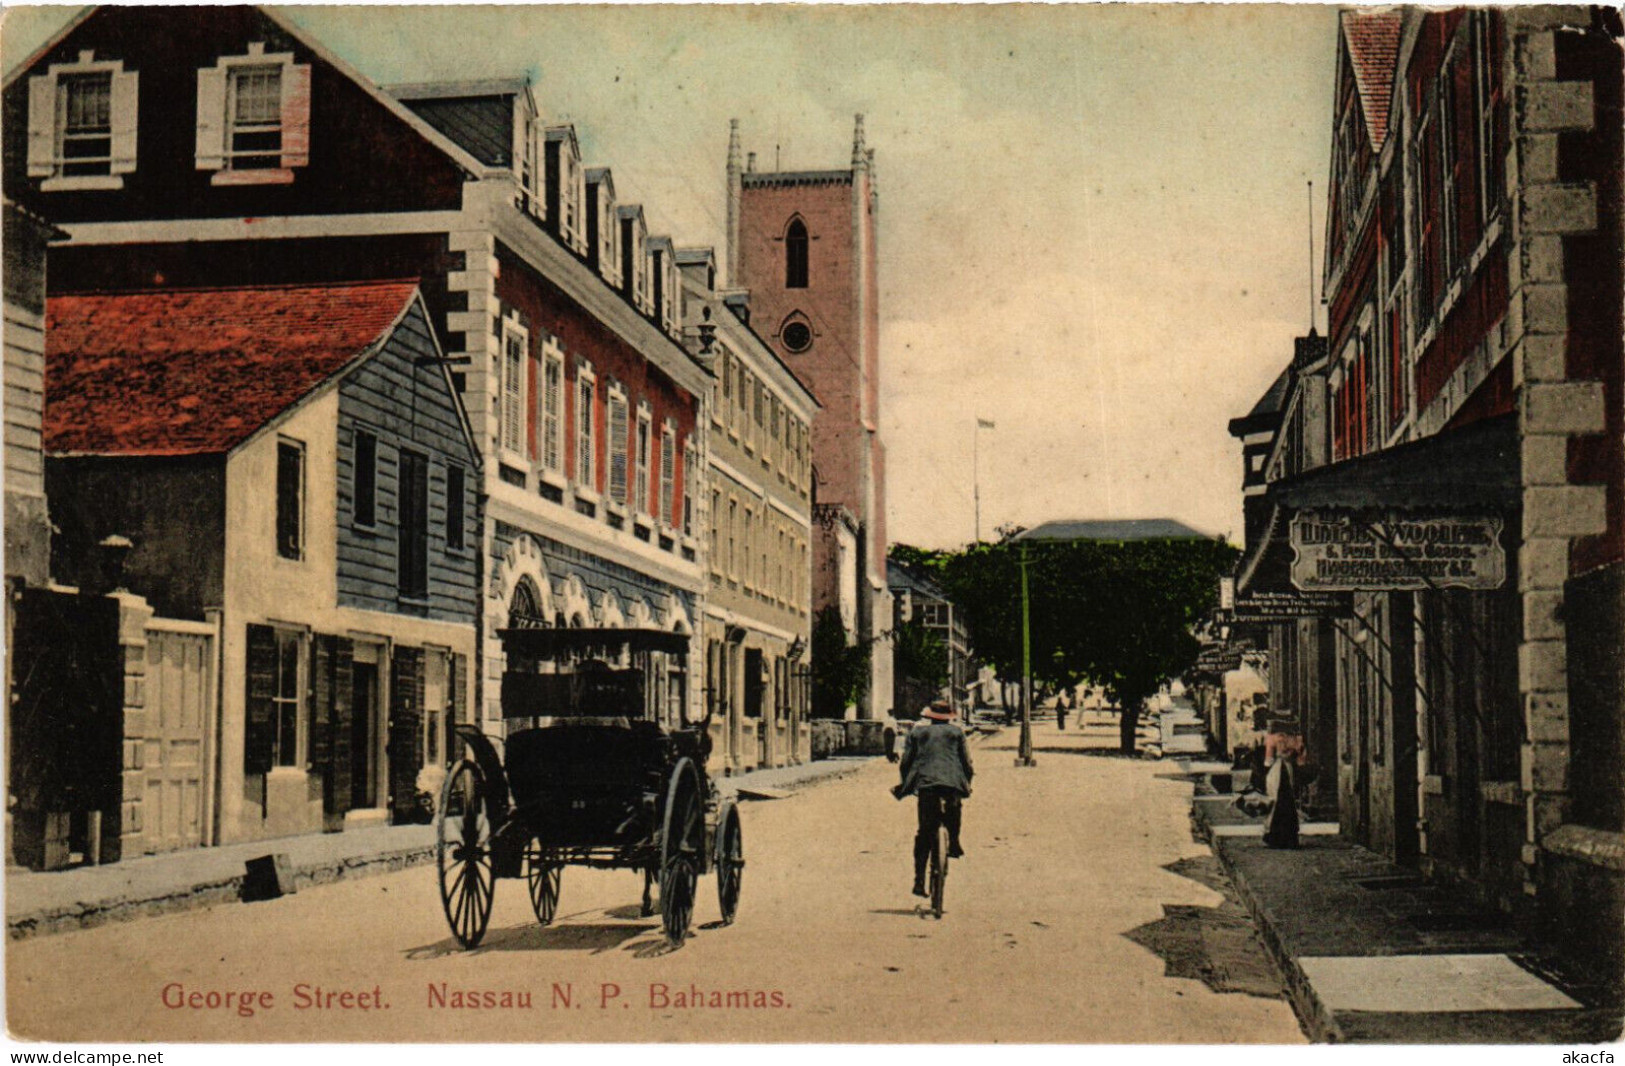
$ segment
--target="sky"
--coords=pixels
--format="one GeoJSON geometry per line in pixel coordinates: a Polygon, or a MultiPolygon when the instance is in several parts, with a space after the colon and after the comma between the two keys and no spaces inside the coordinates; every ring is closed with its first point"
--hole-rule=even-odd
{"type": "MultiPolygon", "coordinates": [[[[980,483],[982,533],[1057,518],[1168,517],[1241,541],[1240,448],[1225,423],[1246,412],[1286,363],[1312,315],[1310,229],[1319,266],[1330,137],[1337,9],[1320,5],[1034,5],[906,6],[793,5],[284,8],[291,18],[379,83],[529,74],[545,122],[574,121],[588,166],[612,166],[621,202],[642,202],[652,229],[686,245],[724,246],[724,166],[730,117],[762,168],[829,169],[849,166],[854,113],[864,113],[880,194],[881,431],[888,451],[888,531],[892,541],[951,548],[974,538],[973,488],[980,483]]],[[[3,28],[7,70],[76,9],[11,9],[3,28]]]]}

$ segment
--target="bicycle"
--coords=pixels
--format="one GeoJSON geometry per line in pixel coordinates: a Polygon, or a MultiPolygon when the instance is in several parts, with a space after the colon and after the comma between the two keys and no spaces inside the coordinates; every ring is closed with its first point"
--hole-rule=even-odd
{"type": "Polygon", "coordinates": [[[946,883],[950,858],[950,839],[947,823],[947,806],[950,801],[944,796],[934,797],[936,808],[934,814],[935,826],[928,858],[928,883],[931,915],[938,920],[942,917],[946,883]]]}

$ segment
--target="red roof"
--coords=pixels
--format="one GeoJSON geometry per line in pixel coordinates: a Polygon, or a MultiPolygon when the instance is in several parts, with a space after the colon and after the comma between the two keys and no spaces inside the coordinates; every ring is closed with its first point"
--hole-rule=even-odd
{"type": "Polygon", "coordinates": [[[1367,125],[1367,131],[1374,150],[1380,150],[1386,138],[1403,16],[1398,9],[1349,11],[1343,13],[1342,22],[1354,75],[1367,125]]]}
{"type": "Polygon", "coordinates": [[[388,332],[417,289],[413,280],[318,285],[166,290],[57,296],[47,299],[44,450],[54,454],[191,455],[227,452],[299,401],[388,332]]]}

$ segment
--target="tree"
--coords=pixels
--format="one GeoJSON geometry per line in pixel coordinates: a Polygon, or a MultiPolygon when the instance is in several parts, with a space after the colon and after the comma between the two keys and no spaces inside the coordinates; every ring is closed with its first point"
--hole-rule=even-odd
{"type": "Polygon", "coordinates": [[[832,605],[821,610],[815,618],[812,634],[811,653],[813,714],[816,718],[844,718],[846,708],[862,699],[867,693],[870,681],[871,642],[849,643],[847,631],[837,607],[832,605]]]}
{"type": "Polygon", "coordinates": [[[1138,718],[1145,700],[1194,661],[1198,646],[1189,629],[1215,606],[1219,577],[1230,572],[1240,551],[1220,540],[1013,542],[1014,530],[1003,532],[1003,540],[952,553],[929,553],[924,563],[962,611],[977,651],[1003,679],[1020,679],[1022,669],[1020,555],[1028,552],[1033,676],[1035,685],[1061,687],[1087,681],[1104,687],[1122,710],[1119,741],[1124,752],[1133,752],[1138,718]]]}
{"type": "Polygon", "coordinates": [[[950,659],[948,647],[941,637],[917,620],[911,620],[891,631],[890,636],[893,645],[894,671],[905,696],[892,712],[897,715],[912,717],[937,695],[950,678],[950,659]]]}

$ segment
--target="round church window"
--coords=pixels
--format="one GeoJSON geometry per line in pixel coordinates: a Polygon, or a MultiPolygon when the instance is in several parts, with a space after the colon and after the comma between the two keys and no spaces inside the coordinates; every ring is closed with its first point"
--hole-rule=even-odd
{"type": "Polygon", "coordinates": [[[813,339],[813,334],[807,323],[800,321],[792,321],[782,329],[781,338],[786,348],[792,352],[804,352],[811,346],[813,339]]]}

